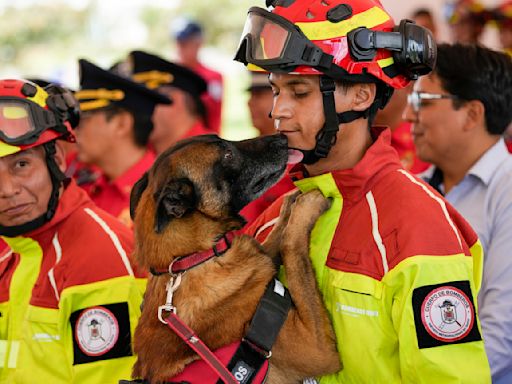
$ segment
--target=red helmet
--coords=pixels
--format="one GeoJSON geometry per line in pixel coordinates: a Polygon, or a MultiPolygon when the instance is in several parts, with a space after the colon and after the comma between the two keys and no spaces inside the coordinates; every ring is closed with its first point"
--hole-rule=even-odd
{"type": "Polygon", "coordinates": [[[7,79],[0,81],[0,157],[2,157],[61,138],[71,142],[75,140],[71,129],[78,125],[79,115],[79,109],[78,104],[69,90],[55,85],[50,85],[44,89],[34,83],[24,80],[7,79]]]}
{"type": "Polygon", "coordinates": [[[512,0],[506,0],[501,3],[494,11],[494,18],[499,25],[502,26],[512,27],[512,0]]]}
{"type": "Polygon", "coordinates": [[[409,80],[430,72],[435,64],[436,46],[429,30],[416,25],[412,21],[404,20],[397,26],[378,0],[267,0],[267,4],[274,8],[270,11],[255,6],[250,9],[240,45],[235,59],[244,63],[252,70],[264,69],[271,72],[283,72],[297,74],[324,74],[335,79],[347,79],[353,81],[370,82],[377,79],[394,88],[402,88],[408,84],[409,80]]]}

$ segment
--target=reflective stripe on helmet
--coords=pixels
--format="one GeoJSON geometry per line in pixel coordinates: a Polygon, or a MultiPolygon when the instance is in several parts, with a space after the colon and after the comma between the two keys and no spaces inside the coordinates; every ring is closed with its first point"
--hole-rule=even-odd
{"type": "Polygon", "coordinates": [[[298,22],[294,24],[301,29],[308,39],[315,41],[316,40],[324,40],[346,36],[350,31],[359,27],[364,26],[367,28],[373,28],[390,20],[389,15],[382,9],[376,6],[366,11],[362,12],[351,17],[350,19],[336,23],[327,20],[315,22],[298,22]]]}
{"type": "Polygon", "coordinates": [[[18,146],[10,145],[1,141],[0,142],[0,158],[2,158],[18,152],[22,149],[18,146]]]}

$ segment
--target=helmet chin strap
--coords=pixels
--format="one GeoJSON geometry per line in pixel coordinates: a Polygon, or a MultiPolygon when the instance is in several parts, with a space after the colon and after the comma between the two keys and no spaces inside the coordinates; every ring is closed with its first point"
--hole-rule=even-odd
{"type": "Polygon", "coordinates": [[[363,111],[349,111],[338,113],[336,111],[334,95],[335,87],[335,82],[332,78],[325,76],[320,76],[320,90],[322,94],[325,122],[322,128],[318,133],[316,137],[316,144],[314,148],[310,150],[297,149],[303,153],[304,157],[302,161],[303,164],[310,165],[315,163],[322,158],[325,158],[336,141],[339,125],[349,123],[360,118],[368,118],[370,109],[363,111]]]}
{"type": "Polygon", "coordinates": [[[54,156],[56,152],[54,141],[43,144],[43,146],[45,151],[46,161],[52,184],[52,190],[48,205],[47,211],[40,216],[26,223],[14,226],[4,226],[0,225],[0,235],[8,237],[14,237],[19,236],[34,230],[40,227],[52,219],[55,214],[58,205],[60,188],[62,182],[66,180],[66,178],[56,163],[54,156]]]}

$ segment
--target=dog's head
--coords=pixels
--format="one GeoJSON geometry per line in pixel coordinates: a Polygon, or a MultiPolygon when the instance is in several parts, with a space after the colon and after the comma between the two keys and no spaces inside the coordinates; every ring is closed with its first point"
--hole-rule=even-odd
{"type": "Polygon", "coordinates": [[[286,138],[276,135],[236,142],[224,140],[214,135],[205,135],[183,140],[160,155],[151,169],[136,184],[132,190],[130,210],[136,224],[139,215],[144,215],[144,221],[149,220],[148,211],[152,211],[153,230],[158,234],[163,232],[170,222],[178,219],[199,220],[222,222],[231,227],[241,227],[244,223],[238,212],[247,204],[258,197],[279,180],[285,171],[288,155],[286,138]]]}

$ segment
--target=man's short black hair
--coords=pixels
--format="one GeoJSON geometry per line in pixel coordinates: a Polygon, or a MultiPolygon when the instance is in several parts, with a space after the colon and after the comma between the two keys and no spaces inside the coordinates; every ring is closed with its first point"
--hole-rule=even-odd
{"type": "Polygon", "coordinates": [[[145,147],[148,143],[149,139],[153,126],[151,116],[141,114],[137,114],[125,108],[117,106],[111,105],[101,109],[105,114],[107,121],[110,121],[114,116],[124,112],[129,113],[133,118],[133,135],[134,143],[139,147],[145,147]]]}
{"type": "Polygon", "coordinates": [[[461,101],[454,100],[454,106],[458,109],[465,101],[478,100],[483,103],[485,110],[485,118],[487,131],[491,134],[502,135],[512,120],[512,61],[508,55],[478,45],[448,44],[439,44],[438,49],[437,63],[434,72],[438,77],[444,89],[451,94],[459,97],[461,101]]]}

